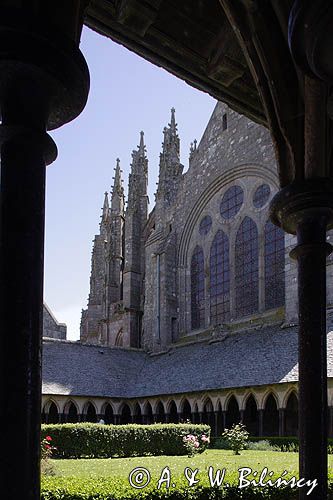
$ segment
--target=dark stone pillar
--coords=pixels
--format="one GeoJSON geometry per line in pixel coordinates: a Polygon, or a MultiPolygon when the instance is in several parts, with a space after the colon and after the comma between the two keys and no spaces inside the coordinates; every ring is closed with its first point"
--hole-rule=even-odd
{"type": "MultiPolygon", "coordinates": [[[[327,497],[327,378],[326,313],[326,257],[331,251],[331,246],[326,241],[326,229],[333,224],[333,182],[328,179],[312,179],[287,186],[275,196],[272,203],[273,221],[277,221],[290,233],[297,233],[297,246],[291,253],[291,257],[296,259],[298,264],[298,296],[299,318],[298,350],[299,364],[299,440],[300,444],[299,461],[299,477],[318,480],[318,485],[311,495],[311,499],[322,499],[327,497]]],[[[307,499],[306,492],[299,490],[300,499],[307,499]]]]}
{"type": "Polygon", "coordinates": [[[43,271],[45,192],[45,167],[56,159],[56,146],[45,130],[57,128],[73,119],[81,112],[86,102],[89,86],[89,74],[84,60],[77,47],[82,25],[82,10],[77,2],[61,3],[58,20],[63,17],[65,26],[73,26],[73,33],[61,32],[60,22],[56,30],[48,20],[45,8],[38,11],[39,1],[20,8],[21,3],[9,2],[0,6],[0,104],[2,121],[0,127],[1,167],[0,196],[0,397],[1,448],[4,459],[1,464],[2,483],[1,487],[9,500],[20,498],[27,500],[40,500],[40,435],[41,413],[41,372],[43,309],[43,271]]]}
{"type": "Polygon", "coordinates": [[[167,413],[165,415],[165,422],[168,423],[170,422],[170,415],[171,414],[167,413]]]}
{"type": "Polygon", "coordinates": [[[279,436],[281,437],[285,436],[285,410],[284,408],[280,408],[279,411],[279,436]]]}
{"type": "Polygon", "coordinates": [[[203,421],[203,412],[198,412],[198,418],[200,425],[203,421]]]}
{"type": "Polygon", "coordinates": [[[244,418],[245,410],[241,410],[239,411],[240,415],[240,423],[244,423],[244,418]]]}
{"type": "Polygon", "coordinates": [[[114,414],[114,424],[116,425],[120,425],[121,419],[121,415],[117,414],[114,414]]]}
{"type": "MultiPolygon", "coordinates": [[[[302,221],[297,228],[297,236],[298,246],[294,249],[293,254],[298,261],[299,301],[299,429],[300,451],[300,477],[315,478],[322,484],[327,482],[327,392],[326,313],[326,258],[328,247],[326,243],[326,232],[327,218],[324,214],[320,216],[313,216],[302,221]]],[[[326,487],[322,494],[325,499],[326,487]]]]}
{"type": "Polygon", "coordinates": [[[264,410],[262,409],[258,409],[259,428],[259,437],[262,437],[264,433],[263,431],[264,417],[264,410]]]}

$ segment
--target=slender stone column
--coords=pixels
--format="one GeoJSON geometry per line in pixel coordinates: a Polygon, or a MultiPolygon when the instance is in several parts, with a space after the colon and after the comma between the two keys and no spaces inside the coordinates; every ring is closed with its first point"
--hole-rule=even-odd
{"type": "Polygon", "coordinates": [[[285,436],[285,410],[284,408],[280,408],[279,411],[279,437],[281,437],[285,436]]]}
{"type": "Polygon", "coordinates": [[[215,421],[215,436],[218,436],[220,433],[220,426],[219,411],[215,411],[214,413],[215,421]]]}
{"type": "Polygon", "coordinates": [[[259,427],[259,435],[261,438],[264,434],[264,411],[263,409],[259,409],[258,411],[259,427]]]}
{"type": "Polygon", "coordinates": [[[226,428],[227,424],[227,411],[225,410],[224,409],[222,413],[223,415],[223,431],[226,428]]]}

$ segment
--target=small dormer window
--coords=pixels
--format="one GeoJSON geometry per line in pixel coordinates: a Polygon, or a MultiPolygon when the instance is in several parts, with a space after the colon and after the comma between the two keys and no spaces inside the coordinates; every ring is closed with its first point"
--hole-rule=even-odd
{"type": "Polygon", "coordinates": [[[222,129],[224,132],[227,128],[227,115],[228,114],[224,113],[222,119],[222,129]]]}

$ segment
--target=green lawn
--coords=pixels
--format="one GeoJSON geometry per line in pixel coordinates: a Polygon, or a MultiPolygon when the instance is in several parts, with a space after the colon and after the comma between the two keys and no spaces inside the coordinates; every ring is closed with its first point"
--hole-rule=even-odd
{"type": "MultiPolygon", "coordinates": [[[[264,467],[274,472],[274,476],[278,476],[286,470],[290,473],[298,472],[298,453],[258,451],[243,450],[240,456],[235,456],[230,450],[208,450],[201,454],[190,458],[186,456],[177,457],[173,456],[144,457],[101,459],[88,459],[52,460],[57,476],[71,476],[94,479],[101,478],[107,478],[113,481],[122,480],[127,480],[131,471],[137,467],[143,467],[149,470],[152,479],[152,483],[156,483],[159,478],[164,467],[169,466],[172,479],[183,477],[185,467],[189,467],[193,470],[199,469],[197,478],[206,483],[208,467],[212,465],[216,469],[226,469],[226,480],[233,482],[238,475],[238,469],[242,467],[248,467],[260,473],[264,467]]],[[[329,454],[330,475],[333,476],[333,456],[329,454]]]]}

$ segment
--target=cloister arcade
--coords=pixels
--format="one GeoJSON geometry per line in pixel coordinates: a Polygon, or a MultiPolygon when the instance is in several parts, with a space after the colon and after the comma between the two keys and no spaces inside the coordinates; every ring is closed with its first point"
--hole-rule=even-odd
{"type": "MultiPolygon", "coordinates": [[[[282,384],[274,386],[254,388],[248,390],[238,389],[227,391],[181,395],[132,400],[74,397],[69,398],[65,396],[43,396],[42,419],[44,423],[95,422],[103,420],[105,424],[123,424],[134,423],[141,424],[164,423],[179,423],[189,421],[193,423],[204,423],[210,425],[212,436],[219,436],[226,427],[230,427],[234,423],[243,422],[252,436],[294,436],[298,434],[298,403],[297,384],[282,384]]],[[[333,437],[333,399],[331,394],[331,402],[328,434],[333,437]]]]}

